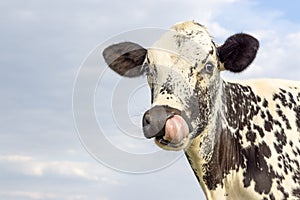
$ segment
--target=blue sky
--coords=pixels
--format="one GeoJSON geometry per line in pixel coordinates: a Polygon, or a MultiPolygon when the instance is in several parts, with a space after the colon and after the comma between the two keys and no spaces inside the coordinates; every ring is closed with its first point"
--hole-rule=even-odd
{"type": "MultiPolygon", "coordinates": [[[[205,199],[185,158],[181,158],[169,167],[150,174],[136,175],[118,172],[102,165],[91,156],[83,146],[77,134],[72,111],[72,92],[78,70],[84,60],[94,48],[112,36],[132,29],[148,27],[168,28],[178,21],[194,20],[206,25],[219,44],[229,36],[237,32],[247,32],[258,38],[261,44],[257,59],[243,74],[235,75],[224,73],[225,77],[229,79],[258,78],[266,77],[299,80],[300,74],[300,55],[300,28],[299,1],[291,1],[211,0],[213,1],[195,0],[182,1],[178,0],[127,1],[115,0],[110,1],[80,0],[42,1],[32,0],[24,1],[12,0],[0,2],[0,64],[2,72],[0,76],[1,101],[0,124],[0,199],[84,199],[107,200],[132,199],[156,200],[165,199],[181,200],[186,199],[205,199]]],[[[142,141],[126,140],[124,135],[117,136],[118,128],[112,120],[108,125],[112,134],[111,141],[122,144],[120,148],[139,150],[142,141]]],[[[110,114],[98,110],[100,121],[110,114]]],[[[100,102],[107,94],[99,92],[95,95],[100,102]]],[[[109,90],[111,82],[107,82],[104,92],[109,90]]],[[[112,74],[108,80],[115,80],[119,77],[112,74]]],[[[146,144],[154,148],[148,140],[146,144]]]]}

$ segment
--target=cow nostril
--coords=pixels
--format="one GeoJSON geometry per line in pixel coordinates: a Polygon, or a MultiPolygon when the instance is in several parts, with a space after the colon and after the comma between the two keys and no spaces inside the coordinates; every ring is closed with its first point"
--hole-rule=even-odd
{"type": "Polygon", "coordinates": [[[149,125],[151,122],[151,117],[149,112],[147,112],[144,114],[143,121],[143,126],[149,125]]]}

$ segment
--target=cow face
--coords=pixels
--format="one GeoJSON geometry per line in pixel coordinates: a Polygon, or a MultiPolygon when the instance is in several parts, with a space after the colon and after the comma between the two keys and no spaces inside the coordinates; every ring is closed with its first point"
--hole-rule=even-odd
{"type": "Polygon", "coordinates": [[[151,91],[152,99],[152,107],[143,115],[143,129],[145,137],[150,138],[155,138],[156,144],[162,148],[169,150],[180,150],[186,148],[193,138],[204,132],[213,116],[213,111],[216,106],[222,89],[221,85],[220,72],[223,70],[229,70],[233,72],[241,72],[252,62],[255,57],[258,47],[258,41],[250,35],[244,34],[237,34],[229,37],[222,46],[216,46],[205,27],[194,22],[184,22],[173,26],[170,31],[166,32],[152,47],[147,50],[137,44],[129,42],[125,42],[109,46],[104,50],[103,55],[109,67],[122,76],[134,77],[146,74],[151,91]]]}

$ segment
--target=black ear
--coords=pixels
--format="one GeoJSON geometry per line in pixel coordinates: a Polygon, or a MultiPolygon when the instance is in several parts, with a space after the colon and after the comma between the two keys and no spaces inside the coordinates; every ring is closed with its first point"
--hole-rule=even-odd
{"type": "Polygon", "coordinates": [[[218,47],[219,60],[224,64],[224,68],[233,72],[240,72],[247,68],[255,58],[257,51],[259,47],[259,43],[257,39],[247,34],[240,33],[232,36],[228,38],[222,46],[218,47]]]}
{"type": "Polygon", "coordinates": [[[110,68],[122,76],[133,77],[139,76],[143,74],[142,67],[142,65],[145,59],[147,52],[148,51],[136,43],[128,42],[124,42],[116,44],[115,44],[108,47],[103,51],[103,56],[105,60],[105,61],[109,66],[110,68]]]}

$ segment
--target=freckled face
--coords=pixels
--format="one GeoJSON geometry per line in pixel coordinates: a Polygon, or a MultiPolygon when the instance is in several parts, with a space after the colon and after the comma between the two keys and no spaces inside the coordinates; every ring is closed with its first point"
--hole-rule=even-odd
{"type": "Polygon", "coordinates": [[[147,78],[152,94],[152,107],[160,105],[168,105],[168,106],[185,112],[190,124],[193,126],[193,130],[197,131],[199,121],[197,118],[202,115],[206,115],[206,113],[201,113],[206,108],[202,108],[199,104],[208,105],[210,96],[209,93],[210,88],[214,86],[219,78],[219,64],[216,53],[216,48],[211,38],[204,27],[194,24],[192,24],[183,30],[172,30],[168,32],[149,49],[146,60],[147,67],[148,69],[147,78]]]}

